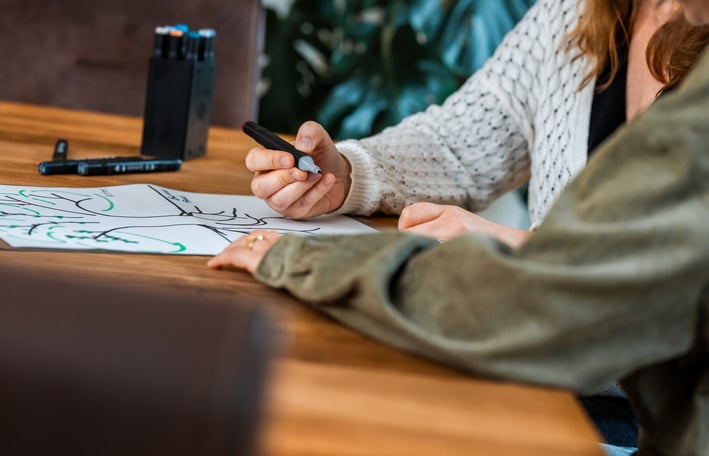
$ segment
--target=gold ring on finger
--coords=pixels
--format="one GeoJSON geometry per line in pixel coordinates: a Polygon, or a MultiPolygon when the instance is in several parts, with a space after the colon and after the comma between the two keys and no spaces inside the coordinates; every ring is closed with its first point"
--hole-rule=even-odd
{"type": "Polygon", "coordinates": [[[246,244],[247,249],[252,250],[256,242],[259,241],[264,240],[264,236],[262,235],[258,235],[254,236],[252,235],[247,238],[247,246],[246,244]]]}

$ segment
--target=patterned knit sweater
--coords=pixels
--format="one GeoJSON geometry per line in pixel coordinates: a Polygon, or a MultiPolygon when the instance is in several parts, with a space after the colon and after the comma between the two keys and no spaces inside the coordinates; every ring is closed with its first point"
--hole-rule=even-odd
{"type": "Polygon", "coordinates": [[[474,211],[483,209],[499,196],[529,181],[529,209],[532,226],[539,224],[558,195],[585,165],[588,151],[587,143],[594,84],[578,89],[588,69],[586,59],[573,60],[574,52],[566,50],[565,37],[576,24],[579,16],[577,0],[538,0],[526,15],[506,37],[486,64],[441,105],[434,105],[369,138],[339,142],[336,147],[350,160],[353,169],[350,193],[338,213],[370,214],[376,211],[398,214],[408,204],[421,201],[460,205],[474,211]]]}

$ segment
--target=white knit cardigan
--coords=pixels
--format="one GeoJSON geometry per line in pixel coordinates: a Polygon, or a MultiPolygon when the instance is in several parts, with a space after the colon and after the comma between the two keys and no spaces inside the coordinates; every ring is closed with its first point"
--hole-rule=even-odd
{"type": "Polygon", "coordinates": [[[417,201],[426,201],[459,205],[475,211],[484,209],[497,197],[529,181],[529,216],[533,227],[539,224],[558,195],[585,165],[588,151],[587,143],[594,86],[593,82],[579,90],[582,79],[588,71],[587,60],[573,59],[574,51],[567,49],[565,37],[579,19],[577,0],[539,0],[505,38],[488,62],[441,105],[434,105],[371,137],[360,140],[348,140],[337,143],[338,149],[353,165],[351,190],[338,213],[370,214],[376,211],[398,214],[407,205],[417,201]]]}

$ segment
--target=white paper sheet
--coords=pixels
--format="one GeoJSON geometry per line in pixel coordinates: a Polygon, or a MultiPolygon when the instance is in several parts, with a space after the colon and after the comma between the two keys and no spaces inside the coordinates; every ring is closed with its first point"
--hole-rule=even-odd
{"type": "Polygon", "coordinates": [[[375,231],[366,225],[345,216],[321,217],[305,221],[290,220],[278,214],[257,197],[247,196],[191,193],[145,184],[89,188],[54,188],[0,185],[0,236],[10,247],[82,250],[103,250],[129,252],[198,255],[213,255],[219,253],[234,240],[256,229],[269,229],[284,233],[308,235],[335,234],[348,234],[375,231]]]}

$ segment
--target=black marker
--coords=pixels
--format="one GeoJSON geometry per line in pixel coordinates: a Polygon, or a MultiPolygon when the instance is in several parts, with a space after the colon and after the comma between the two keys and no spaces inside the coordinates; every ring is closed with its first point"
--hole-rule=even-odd
{"type": "Polygon", "coordinates": [[[154,38],[153,53],[154,56],[160,58],[164,57],[167,38],[169,31],[168,27],[162,26],[156,26],[154,34],[154,38]]]}
{"type": "Polygon", "coordinates": [[[106,161],[98,163],[85,162],[78,165],[77,173],[84,176],[91,175],[104,175],[134,173],[176,171],[180,169],[182,163],[182,159],[149,159],[133,158],[133,160],[120,160],[106,161]]]}
{"type": "Polygon", "coordinates": [[[289,152],[294,158],[296,162],[296,166],[301,170],[321,174],[321,170],[314,162],[312,157],[298,150],[292,145],[280,137],[252,121],[247,121],[242,126],[242,130],[264,147],[269,149],[289,152]]]}
{"type": "Polygon", "coordinates": [[[99,163],[121,161],[133,161],[140,158],[138,157],[104,157],[102,158],[92,158],[67,160],[45,161],[39,163],[38,168],[39,173],[43,175],[64,174],[77,174],[79,164],[86,163],[99,163]]]}
{"type": "Polygon", "coordinates": [[[210,60],[214,59],[214,42],[216,35],[216,31],[213,29],[201,29],[197,31],[200,38],[199,47],[199,60],[210,60]]]}
{"type": "Polygon", "coordinates": [[[62,161],[68,159],[68,141],[64,139],[60,139],[56,142],[52,158],[53,161],[62,161]]]}
{"type": "Polygon", "coordinates": [[[192,31],[187,33],[186,37],[185,54],[184,59],[190,61],[195,61],[198,59],[199,55],[200,37],[199,33],[192,31]]]}

